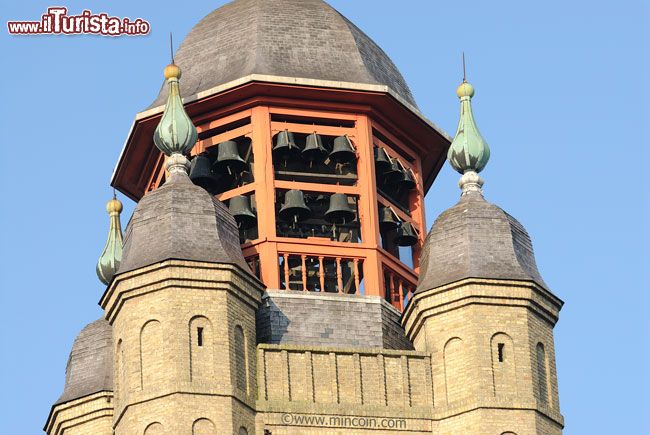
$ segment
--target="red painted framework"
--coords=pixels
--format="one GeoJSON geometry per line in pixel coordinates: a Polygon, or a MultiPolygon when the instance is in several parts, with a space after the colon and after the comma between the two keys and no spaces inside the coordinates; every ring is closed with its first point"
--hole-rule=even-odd
{"type": "MultiPolygon", "coordinates": [[[[280,283],[278,256],[287,254],[309,256],[352,260],[363,264],[364,294],[386,297],[399,309],[403,309],[404,299],[416,284],[420,251],[426,231],[424,196],[439,171],[450,142],[434,128],[388,94],[369,92],[260,83],[251,83],[185,105],[200,134],[250,117],[250,123],[199,141],[192,151],[193,156],[225,140],[245,136],[251,139],[254,157],[253,182],[218,195],[218,199],[224,201],[234,196],[255,192],[258,221],[258,238],[241,246],[245,257],[259,256],[261,278],[268,288],[278,288],[280,283]],[[279,131],[286,129],[298,133],[314,133],[335,136],[347,134],[357,149],[357,182],[351,186],[297,182],[275,180],[272,168],[272,137],[279,131]],[[334,242],[323,238],[296,239],[276,236],[275,189],[296,189],[353,195],[359,197],[358,210],[361,229],[361,243],[334,242]],[[409,207],[411,217],[396,207],[392,207],[401,220],[413,223],[419,234],[419,241],[414,250],[413,262],[416,269],[412,269],[381,248],[377,204],[390,205],[390,201],[380,196],[376,189],[373,145],[383,146],[391,157],[397,157],[415,176],[417,187],[410,196],[409,207]],[[271,121],[271,115],[321,120],[342,121],[340,126],[271,121]],[[384,273],[391,275],[388,296],[385,289],[384,273]],[[379,132],[386,141],[374,136],[373,130],[379,132]]],[[[153,146],[152,133],[161,116],[159,112],[136,121],[117,167],[112,185],[136,201],[146,192],[157,188],[164,179],[164,156],[153,146]]]]}

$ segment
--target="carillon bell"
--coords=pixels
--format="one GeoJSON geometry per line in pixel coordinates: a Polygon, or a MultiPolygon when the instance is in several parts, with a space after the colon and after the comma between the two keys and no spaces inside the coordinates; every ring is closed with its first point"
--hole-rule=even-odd
{"type": "Polygon", "coordinates": [[[386,152],[383,148],[379,147],[374,147],[374,157],[376,173],[379,175],[383,174],[391,168],[391,162],[386,152]]]}
{"type": "Polygon", "coordinates": [[[273,155],[285,161],[294,156],[297,156],[301,151],[298,145],[296,144],[293,133],[287,130],[283,130],[276,135],[275,144],[272,150],[273,155]]]}
{"type": "Polygon", "coordinates": [[[393,242],[399,246],[412,246],[416,244],[418,240],[417,234],[411,223],[407,222],[403,222],[397,231],[396,237],[393,242]]]}
{"type": "Polygon", "coordinates": [[[393,211],[389,207],[381,206],[379,212],[379,222],[380,230],[382,233],[391,231],[396,229],[399,224],[399,220],[393,211]]]}
{"type": "Polygon", "coordinates": [[[193,158],[190,165],[190,171],[189,175],[190,179],[194,184],[203,188],[207,191],[213,194],[219,190],[220,184],[220,179],[212,170],[212,160],[207,155],[201,154],[193,158]]]}
{"type": "Polygon", "coordinates": [[[251,208],[249,196],[240,195],[234,197],[229,200],[229,209],[238,225],[240,229],[246,230],[251,228],[256,225],[257,219],[255,214],[251,208]]]}
{"type": "Polygon", "coordinates": [[[303,192],[300,190],[293,190],[286,191],[284,202],[279,212],[280,218],[288,222],[298,222],[307,219],[311,216],[311,209],[306,205],[303,192]]]}
{"type": "Polygon", "coordinates": [[[416,187],[416,183],[410,170],[402,165],[400,163],[401,169],[401,174],[399,179],[397,183],[401,189],[407,190],[411,190],[416,187]]]}
{"type": "Polygon", "coordinates": [[[348,199],[347,195],[340,193],[335,193],[330,196],[329,207],[325,214],[325,218],[328,222],[336,224],[344,224],[353,221],[355,218],[355,212],[349,205],[348,199]]]}
{"type": "Polygon", "coordinates": [[[240,157],[237,142],[229,140],[218,144],[218,152],[217,159],[214,166],[217,171],[223,172],[227,171],[228,174],[233,175],[241,173],[246,168],[246,162],[240,157]]]}
{"type": "Polygon", "coordinates": [[[389,169],[383,174],[384,178],[384,182],[387,184],[395,184],[399,182],[403,175],[400,163],[397,159],[390,159],[391,165],[389,169]]]}
{"type": "Polygon", "coordinates": [[[356,158],[356,153],[354,148],[350,140],[347,135],[343,135],[335,138],[332,150],[329,155],[329,158],[337,163],[344,163],[354,161],[356,158]]]}
{"type": "Polygon", "coordinates": [[[322,162],[327,154],[327,150],[323,147],[322,139],[320,135],[316,133],[313,133],[307,136],[305,146],[301,153],[303,158],[310,163],[310,167],[314,162],[322,162]]]}

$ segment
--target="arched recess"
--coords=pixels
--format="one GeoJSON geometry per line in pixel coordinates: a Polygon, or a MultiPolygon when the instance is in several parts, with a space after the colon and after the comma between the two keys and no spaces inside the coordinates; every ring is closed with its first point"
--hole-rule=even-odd
{"type": "Polygon", "coordinates": [[[154,422],[154,423],[149,424],[144,431],[143,435],[162,435],[164,431],[164,428],[162,424],[158,422],[154,422]]]}
{"type": "Polygon", "coordinates": [[[235,383],[238,389],[248,394],[248,371],[246,350],[247,346],[245,333],[240,325],[236,325],[234,329],[233,339],[234,347],[234,365],[235,383]]]}
{"type": "Polygon", "coordinates": [[[517,392],[516,365],[514,347],[514,343],[511,337],[505,333],[500,332],[493,335],[491,339],[491,353],[493,381],[493,393],[495,397],[504,398],[516,398],[517,392]]]}
{"type": "Polygon", "coordinates": [[[161,323],[157,320],[150,320],[143,325],[140,334],[140,363],[141,385],[142,389],[147,388],[159,382],[164,374],[164,348],[163,333],[161,323]]]}
{"type": "Polygon", "coordinates": [[[467,365],[463,339],[456,337],[449,339],[445,345],[443,353],[445,374],[445,379],[447,402],[449,404],[462,399],[467,395],[467,383],[465,365],[467,365]]]}
{"type": "Polygon", "coordinates": [[[192,429],[192,435],[215,435],[217,434],[215,425],[212,421],[206,418],[201,418],[193,422],[192,429]]]}
{"type": "Polygon", "coordinates": [[[500,435],[517,435],[516,433],[511,431],[506,431],[508,432],[504,432],[500,435]]]}
{"type": "Polygon", "coordinates": [[[193,382],[203,382],[215,379],[214,368],[214,340],[212,326],[208,318],[201,316],[196,316],[191,319],[189,323],[190,357],[190,380],[193,382]]]}
{"type": "Polygon", "coordinates": [[[248,429],[247,431],[246,427],[242,426],[242,428],[241,426],[238,432],[238,435],[248,435],[248,429]]]}
{"type": "Polygon", "coordinates": [[[536,371],[537,385],[537,392],[539,400],[547,405],[552,406],[552,402],[550,398],[549,368],[548,361],[544,345],[540,342],[536,346],[537,367],[536,371]]]}
{"type": "Polygon", "coordinates": [[[114,376],[115,382],[115,398],[116,402],[121,401],[125,396],[125,391],[127,387],[125,379],[126,373],[124,355],[124,351],[122,341],[120,338],[117,342],[115,353],[116,359],[114,376]]]}

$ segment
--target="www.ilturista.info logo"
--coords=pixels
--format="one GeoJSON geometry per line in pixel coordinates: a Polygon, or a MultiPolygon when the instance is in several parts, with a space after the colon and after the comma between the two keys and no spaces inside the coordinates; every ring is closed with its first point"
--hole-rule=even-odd
{"type": "Polygon", "coordinates": [[[135,36],[148,34],[150,30],[149,22],[140,18],[136,19],[113,17],[105,13],[94,14],[89,10],[85,10],[79,15],[67,16],[67,7],[51,7],[41,17],[41,21],[8,21],[7,26],[10,34],[23,35],[62,34],[68,35],[77,34],[95,34],[107,36],[117,36],[124,35],[135,36]]]}

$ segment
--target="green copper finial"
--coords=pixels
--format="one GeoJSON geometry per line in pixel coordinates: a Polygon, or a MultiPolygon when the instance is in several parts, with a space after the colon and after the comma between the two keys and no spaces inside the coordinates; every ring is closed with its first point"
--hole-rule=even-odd
{"type": "Polygon", "coordinates": [[[172,63],[165,68],[164,73],[169,89],[169,93],[164,112],[160,121],[154,133],[154,143],[165,155],[170,156],[173,154],[178,154],[184,156],[190,152],[197,140],[197,131],[191,120],[185,111],[180,95],[179,84],[179,80],[181,76],[181,71],[179,67],[172,63]]]}
{"type": "Polygon", "coordinates": [[[114,195],[113,199],[108,202],[106,207],[110,220],[109,234],[103,251],[98,261],[96,268],[97,275],[101,282],[108,285],[111,281],[116,272],[119,267],[122,257],[122,248],[123,242],[120,218],[120,214],[122,210],[122,204],[114,195]]]}
{"type": "Polygon", "coordinates": [[[469,171],[480,172],[486,165],[489,159],[490,153],[489,146],[480,134],[473,115],[471,103],[471,99],[474,94],[474,90],[473,86],[464,80],[457,89],[457,94],[461,102],[461,112],[456,134],[448,151],[448,159],[452,167],[458,172],[463,174],[469,171]]]}
{"type": "Polygon", "coordinates": [[[471,104],[471,99],[474,94],[474,87],[466,81],[466,76],[465,57],[462,53],[463,81],[458,88],[456,92],[461,101],[461,113],[456,134],[448,151],[448,159],[453,168],[459,173],[464,174],[471,172],[478,174],[485,166],[489,160],[490,152],[488,145],[483,138],[480,133],[474,119],[471,104]]]}

